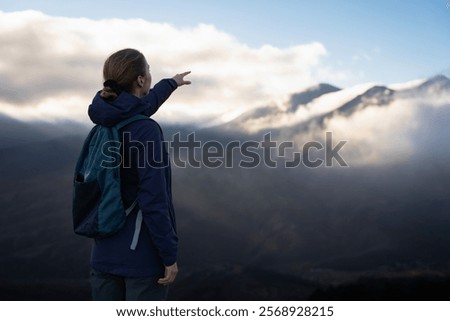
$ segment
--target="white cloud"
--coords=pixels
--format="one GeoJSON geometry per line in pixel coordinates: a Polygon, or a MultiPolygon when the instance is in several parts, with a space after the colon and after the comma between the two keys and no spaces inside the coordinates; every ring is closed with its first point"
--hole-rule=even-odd
{"type": "Polygon", "coordinates": [[[266,45],[259,48],[252,48],[212,26],[201,24],[193,28],[177,28],[168,24],[150,22],[138,19],[124,20],[120,19],[93,20],[82,18],[53,17],[34,11],[10,13],[0,12],[0,42],[2,46],[0,53],[0,91],[1,111],[13,114],[18,111],[32,117],[34,112],[43,117],[55,117],[53,108],[42,107],[49,101],[59,109],[56,117],[84,117],[88,105],[94,93],[101,87],[102,79],[101,72],[104,60],[114,51],[127,47],[137,48],[145,54],[151,66],[154,81],[187,70],[192,70],[191,79],[193,83],[189,88],[181,88],[158,114],[157,118],[165,121],[198,122],[220,118],[227,119],[247,109],[273,102],[279,103],[286,100],[287,96],[306,86],[322,81],[342,80],[346,72],[331,70],[321,64],[321,60],[327,53],[323,44],[316,42],[283,48],[266,45]],[[81,102],[78,107],[74,107],[73,101],[81,102]]]}
{"type": "Polygon", "coordinates": [[[412,80],[407,82],[399,83],[395,83],[388,85],[389,88],[395,90],[405,90],[413,88],[418,86],[426,81],[426,79],[415,79],[417,80],[412,80]]]}
{"type": "Polygon", "coordinates": [[[315,99],[309,103],[301,106],[293,113],[282,111],[283,110],[287,110],[289,103],[285,103],[284,108],[277,108],[281,111],[275,116],[271,113],[270,113],[263,117],[252,118],[240,123],[241,128],[250,133],[252,133],[267,129],[281,128],[289,126],[293,126],[310,120],[317,116],[323,115],[336,109],[357,96],[363,93],[376,84],[374,83],[366,83],[357,85],[334,92],[325,94],[315,99]]]}
{"type": "Polygon", "coordinates": [[[329,131],[333,133],[333,139],[337,141],[342,140],[348,141],[341,154],[351,166],[374,166],[392,164],[407,164],[420,158],[444,156],[448,159],[450,143],[444,139],[448,134],[447,124],[450,119],[450,95],[407,96],[399,97],[386,106],[368,106],[354,113],[349,117],[342,115],[331,118],[326,121],[323,128],[316,131],[313,138],[317,138],[329,131]]]}

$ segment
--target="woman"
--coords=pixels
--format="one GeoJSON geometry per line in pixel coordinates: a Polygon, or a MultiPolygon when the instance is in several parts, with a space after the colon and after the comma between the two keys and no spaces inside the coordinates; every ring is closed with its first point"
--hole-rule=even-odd
{"type": "MultiPolygon", "coordinates": [[[[137,205],[128,217],[124,228],[112,237],[96,240],[93,249],[91,261],[91,273],[92,299],[97,300],[163,300],[167,298],[168,285],[173,283],[177,274],[177,250],[178,240],[176,232],[175,215],[172,200],[170,163],[164,146],[162,133],[158,124],[150,118],[138,120],[127,125],[121,130],[123,139],[121,177],[121,191],[124,204],[127,209],[137,199],[137,205]],[[139,209],[142,214],[142,226],[137,233],[138,243],[134,249],[129,248],[136,229],[139,209]],[[164,166],[151,166],[155,164],[164,164],[164,166]]],[[[104,87],[94,98],[88,112],[92,122],[105,126],[112,126],[139,113],[151,117],[178,86],[191,84],[183,78],[190,72],[178,74],[170,79],[163,79],[150,90],[151,77],[148,63],[142,53],[133,49],[124,49],[113,54],[105,62],[103,71],[104,87]]]]}

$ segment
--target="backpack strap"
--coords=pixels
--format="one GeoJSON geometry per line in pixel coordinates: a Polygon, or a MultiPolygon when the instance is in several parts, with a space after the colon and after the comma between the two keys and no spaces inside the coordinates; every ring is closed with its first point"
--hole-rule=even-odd
{"type": "Polygon", "coordinates": [[[130,205],[131,206],[127,208],[126,211],[125,210],[127,216],[131,213],[136,206],[138,202],[138,201],[137,197],[136,200],[130,205]]]}
{"type": "Polygon", "coordinates": [[[117,130],[118,130],[133,122],[139,120],[148,119],[150,118],[141,114],[137,114],[118,123],[113,127],[117,130]]]}

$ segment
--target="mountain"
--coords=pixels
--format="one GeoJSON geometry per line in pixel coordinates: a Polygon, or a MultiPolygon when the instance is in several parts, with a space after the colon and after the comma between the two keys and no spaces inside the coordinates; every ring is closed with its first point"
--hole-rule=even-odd
{"type": "MultiPolygon", "coordinates": [[[[332,118],[338,115],[348,117],[368,107],[379,107],[388,106],[397,100],[409,98],[409,99],[423,97],[427,95],[433,98],[440,95],[447,95],[450,91],[450,79],[440,74],[412,88],[401,90],[394,90],[385,86],[375,85],[368,88],[358,87],[354,90],[343,89],[327,84],[320,84],[293,95],[287,103],[290,108],[284,109],[277,106],[268,106],[258,108],[243,114],[222,126],[225,130],[236,129],[249,133],[256,133],[270,130],[276,132],[284,131],[291,135],[296,131],[308,131],[312,124],[318,124],[322,126],[325,120],[332,118]]],[[[431,98],[430,104],[434,103],[431,98]]]]}
{"type": "Polygon", "coordinates": [[[287,110],[290,112],[296,112],[300,105],[305,105],[309,103],[315,99],[325,94],[341,90],[340,88],[324,83],[319,84],[311,87],[299,93],[292,95],[289,102],[290,108],[287,110]]]}
{"type": "Polygon", "coordinates": [[[92,125],[69,120],[56,122],[32,121],[24,121],[13,118],[1,113],[0,114],[0,150],[5,148],[19,145],[23,143],[28,144],[26,143],[40,142],[64,136],[79,135],[86,135],[92,125]]]}
{"type": "Polygon", "coordinates": [[[359,95],[350,101],[335,110],[333,113],[343,114],[347,116],[351,115],[359,109],[365,108],[369,106],[382,106],[387,105],[393,101],[394,97],[395,91],[383,86],[374,86],[361,95],[359,95]]]}
{"type": "Polygon", "coordinates": [[[12,145],[19,144],[22,142],[28,142],[34,140],[45,139],[49,137],[42,132],[42,131],[34,127],[33,125],[26,122],[22,122],[16,119],[0,113],[0,148],[4,148],[12,145]]]}
{"type": "Polygon", "coordinates": [[[214,127],[227,131],[234,130],[249,133],[255,133],[268,128],[277,128],[284,127],[302,120],[303,114],[297,115],[299,109],[310,111],[314,113],[320,112],[320,108],[316,108],[312,103],[318,100],[322,97],[332,93],[339,92],[341,89],[328,84],[321,83],[315,86],[310,87],[299,93],[293,94],[286,104],[287,108],[282,108],[279,106],[264,106],[245,112],[236,118],[224,124],[219,125],[214,127]],[[299,118],[301,120],[295,120],[299,118]]]}
{"type": "Polygon", "coordinates": [[[443,75],[438,75],[432,78],[431,78],[420,85],[419,85],[416,90],[420,92],[437,93],[435,92],[446,92],[450,91],[450,79],[446,77],[443,75]]]}

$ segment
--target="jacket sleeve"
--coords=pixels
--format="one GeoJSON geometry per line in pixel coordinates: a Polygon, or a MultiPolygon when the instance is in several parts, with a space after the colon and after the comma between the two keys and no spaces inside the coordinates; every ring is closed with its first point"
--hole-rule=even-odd
{"type": "Polygon", "coordinates": [[[171,79],[164,79],[159,82],[150,90],[149,94],[143,97],[142,101],[148,106],[145,111],[144,114],[149,117],[155,113],[156,113],[159,108],[170,96],[175,89],[177,89],[177,84],[175,80],[171,79]]]}
{"type": "Polygon", "coordinates": [[[152,120],[145,122],[145,126],[141,127],[139,138],[139,142],[146,142],[139,147],[138,164],[138,175],[139,179],[138,198],[138,203],[143,215],[143,220],[149,231],[152,239],[164,264],[169,266],[175,263],[177,259],[177,254],[178,240],[170,214],[170,206],[171,202],[168,192],[168,183],[167,170],[166,166],[169,166],[169,160],[163,145],[161,129],[157,123],[152,120]]]}

